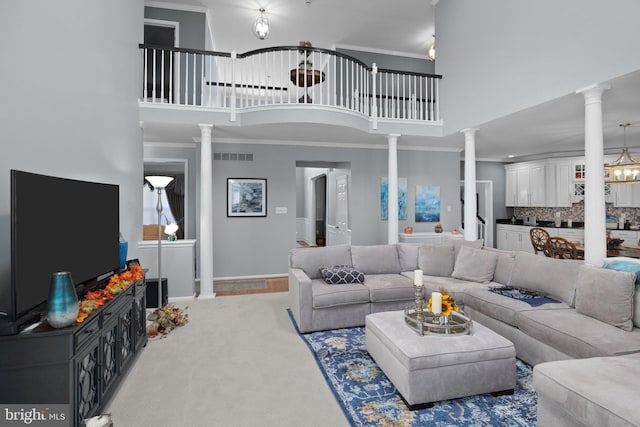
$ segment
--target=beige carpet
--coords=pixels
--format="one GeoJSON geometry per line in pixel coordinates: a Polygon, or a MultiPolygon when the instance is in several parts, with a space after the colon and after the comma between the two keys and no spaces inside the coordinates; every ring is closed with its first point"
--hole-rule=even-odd
{"type": "Polygon", "coordinates": [[[349,426],[347,421],[332,394],[305,343],[297,336],[286,311],[288,304],[286,293],[261,294],[217,297],[213,300],[196,301],[180,304],[187,307],[190,323],[171,332],[166,338],[150,342],[137,359],[105,412],[111,412],[117,427],[130,427],[152,426],[156,427],[263,426],[349,426]]]}

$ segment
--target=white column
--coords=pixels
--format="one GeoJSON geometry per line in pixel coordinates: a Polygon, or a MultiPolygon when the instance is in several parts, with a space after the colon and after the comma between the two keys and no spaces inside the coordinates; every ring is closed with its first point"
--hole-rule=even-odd
{"type": "Polygon", "coordinates": [[[601,266],[606,258],[606,231],[604,183],[603,127],[602,104],[602,93],[610,87],[595,85],[576,91],[584,95],[585,101],[585,221],[585,239],[584,243],[585,251],[585,262],[595,266],[601,266]]]}
{"type": "Polygon", "coordinates": [[[397,156],[397,140],[400,135],[396,134],[388,134],[388,205],[387,209],[388,215],[388,243],[393,244],[398,243],[399,234],[398,215],[398,179],[397,156]]]}
{"type": "Polygon", "coordinates": [[[477,220],[476,189],[476,167],[475,144],[475,134],[478,128],[468,128],[461,131],[465,137],[464,195],[464,239],[468,241],[474,241],[478,239],[477,220]]]}
{"type": "Polygon", "coordinates": [[[209,124],[199,124],[201,131],[201,148],[200,155],[201,159],[200,176],[200,209],[199,222],[200,226],[199,231],[200,257],[199,267],[200,277],[200,290],[199,299],[212,299],[216,297],[213,291],[213,197],[212,148],[211,138],[213,125],[209,124]]]}

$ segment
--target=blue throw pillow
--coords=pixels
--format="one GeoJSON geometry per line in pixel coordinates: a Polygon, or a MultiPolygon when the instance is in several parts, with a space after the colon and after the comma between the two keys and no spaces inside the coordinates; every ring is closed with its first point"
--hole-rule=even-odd
{"type": "Polygon", "coordinates": [[[640,284],[640,263],[633,262],[629,261],[615,260],[616,261],[611,261],[604,264],[602,268],[608,269],[615,270],[619,271],[632,272],[636,274],[636,284],[640,284]]]}
{"type": "Polygon", "coordinates": [[[332,267],[326,266],[321,267],[320,271],[324,279],[327,284],[351,284],[356,283],[360,284],[364,283],[364,274],[351,266],[343,265],[337,265],[332,267]]]}

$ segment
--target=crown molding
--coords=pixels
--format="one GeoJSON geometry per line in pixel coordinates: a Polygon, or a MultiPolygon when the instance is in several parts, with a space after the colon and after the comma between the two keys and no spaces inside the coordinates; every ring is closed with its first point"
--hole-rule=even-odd
{"type": "Polygon", "coordinates": [[[205,13],[208,11],[208,8],[204,6],[192,5],[177,3],[158,1],[151,0],[147,0],[143,3],[145,7],[152,7],[159,8],[176,10],[192,12],[205,13]]]}
{"type": "Polygon", "coordinates": [[[426,56],[418,54],[406,52],[396,51],[367,47],[345,44],[335,44],[335,49],[348,49],[350,50],[367,52],[380,54],[396,56],[407,57],[427,60],[426,56]]]}

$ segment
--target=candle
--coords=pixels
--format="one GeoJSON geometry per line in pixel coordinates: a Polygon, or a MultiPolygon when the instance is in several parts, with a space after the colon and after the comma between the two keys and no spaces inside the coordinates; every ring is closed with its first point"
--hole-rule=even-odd
{"type": "Polygon", "coordinates": [[[422,287],[423,285],[423,271],[419,269],[418,269],[414,271],[414,285],[417,287],[422,287]]]}
{"type": "Polygon", "coordinates": [[[431,303],[431,312],[435,314],[441,314],[442,312],[442,294],[439,292],[433,292],[431,298],[432,302],[431,303]]]}

